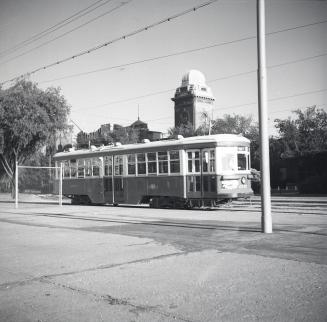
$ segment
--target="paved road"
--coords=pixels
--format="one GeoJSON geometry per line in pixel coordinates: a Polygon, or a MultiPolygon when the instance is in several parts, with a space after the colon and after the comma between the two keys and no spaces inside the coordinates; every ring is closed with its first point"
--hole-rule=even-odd
{"type": "Polygon", "coordinates": [[[274,233],[270,235],[260,233],[260,211],[257,199],[245,203],[239,202],[232,208],[207,211],[164,210],[135,207],[87,207],[66,205],[61,208],[55,205],[22,203],[17,211],[12,203],[0,202],[0,321],[254,321],[327,321],[327,204],[325,198],[292,199],[274,198],[273,209],[274,233]]]}

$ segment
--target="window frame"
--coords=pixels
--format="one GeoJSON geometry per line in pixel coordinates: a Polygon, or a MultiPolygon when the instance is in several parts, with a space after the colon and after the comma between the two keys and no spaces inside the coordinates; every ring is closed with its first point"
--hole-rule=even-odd
{"type": "Polygon", "coordinates": [[[147,152],[146,154],[147,170],[147,175],[149,176],[153,176],[158,175],[158,157],[157,152],[147,152]],[[155,172],[151,172],[150,174],[149,169],[149,163],[154,164],[155,164],[156,171],[155,172]],[[155,160],[150,160],[149,162],[149,154],[154,154],[155,156],[155,160]]]}
{"type": "Polygon", "coordinates": [[[85,159],[77,159],[77,177],[78,179],[83,178],[87,177],[85,175],[85,159]],[[83,169],[83,174],[81,177],[80,173],[80,169],[83,169]],[[80,166],[80,163],[82,163],[82,166],[80,166]]]}
{"type": "Polygon", "coordinates": [[[120,155],[120,154],[118,155],[114,155],[114,167],[113,172],[114,170],[114,176],[124,176],[124,155],[120,155]],[[118,174],[116,173],[116,169],[119,169],[118,174]],[[116,161],[118,160],[119,162],[116,161]],[[119,168],[116,168],[117,167],[119,168]]]}
{"type": "MultiPolygon", "coordinates": [[[[169,151],[157,151],[157,171],[158,175],[162,176],[171,174],[169,172],[169,151]],[[163,170],[164,168],[165,163],[166,165],[167,172],[161,172],[160,169],[161,164],[163,165],[163,170]],[[159,153],[166,153],[165,154],[166,159],[159,159],[159,153]]],[[[163,154],[161,155],[164,156],[163,154]]]]}
{"type": "Polygon", "coordinates": [[[138,153],[134,154],[136,155],[136,175],[139,176],[147,176],[147,158],[146,154],[148,153],[144,152],[141,152],[143,153],[138,153]],[[139,173],[139,165],[141,164],[145,166],[145,173],[139,173]],[[143,155],[144,157],[144,162],[143,160],[139,161],[139,155],[143,155]]]}
{"type": "Polygon", "coordinates": [[[207,149],[202,149],[202,157],[201,155],[202,161],[202,173],[207,174],[212,174],[216,173],[216,149],[214,148],[205,148],[207,149]],[[205,153],[208,153],[208,162],[206,162],[207,164],[207,169],[205,172],[204,169],[205,153]],[[213,157],[212,155],[213,153],[213,157]]]}
{"type": "Polygon", "coordinates": [[[188,149],[190,150],[186,150],[186,173],[189,174],[201,174],[201,169],[202,165],[201,164],[201,150],[199,149],[188,149]],[[196,169],[196,161],[200,162],[199,163],[199,171],[195,171],[196,169]],[[192,171],[189,171],[189,161],[192,161],[192,171]],[[192,157],[190,160],[189,157],[189,153],[192,153],[192,157]],[[198,158],[195,157],[195,153],[199,153],[199,154],[198,158]],[[194,158],[193,156],[194,153],[194,158]]]}
{"type": "Polygon", "coordinates": [[[134,153],[132,154],[127,154],[126,157],[127,170],[126,172],[127,176],[136,176],[137,174],[137,165],[136,154],[134,153]],[[129,166],[132,165],[134,166],[134,173],[129,173],[129,166]],[[133,159],[131,163],[130,161],[130,156],[133,159]]]}
{"type": "Polygon", "coordinates": [[[168,156],[169,160],[168,163],[169,161],[168,169],[169,167],[169,175],[177,175],[181,173],[181,161],[180,150],[169,150],[168,156]],[[173,172],[171,171],[172,165],[171,167],[172,162],[175,162],[178,161],[178,166],[179,170],[177,172],[173,172]],[[171,156],[172,152],[176,152],[178,159],[174,158],[172,160],[171,156]]]}
{"type": "Polygon", "coordinates": [[[105,155],[103,161],[104,159],[104,176],[107,177],[111,177],[113,172],[111,171],[113,171],[112,166],[113,159],[113,155],[105,155]]]}

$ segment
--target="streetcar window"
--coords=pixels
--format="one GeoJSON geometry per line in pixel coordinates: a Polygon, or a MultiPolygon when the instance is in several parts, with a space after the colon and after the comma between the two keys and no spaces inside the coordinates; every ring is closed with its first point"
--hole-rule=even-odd
{"type": "Polygon", "coordinates": [[[222,170],[225,171],[235,171],[235,155],[234,153],[226,152],[228,153],[224,152],[222,156],[222,170]]]}
{"type": "Polygon", "coordinates": [[[84,169],[85,171],[84,164],[84,160],[78,160],[78,178],[84,178],[84,169]]]}
{"type": "Polygon", "coordinates": [[[107,176],[111,176],[112,174],[112,156],[106,156],[104,159],[104,175],[107,176]]]}
{"type": "Polygon", "coordinates": [[[179,173],[180,171],[180,166],[179,151],[171,151],[169,152],[170,160],[170,173],[179,173]]]}
{"type": "Polygon", "coordinates": [[[77,173],[77,162],[74,158],[73,160],[70,160],[70,167],[71,177],[74,178],[76,177],[77,173]]]}
{"type": "Polygon", "coordinates": [[[192,169],[192,152],[188,152],[188,172],[193,172],[192,169]]]}
{"type": "Polygon", "coordinates": [[[137,154],[137,171],[139,175],[147,174],[146,173],[146,164],[145,153],[140,153],[142,154],[137,154]]]}
{"type": "Polygon", "coordinates": [[[131,175],[135,175],[136,173],[136,169],[135,154],[132,154],[127,156],[128,166],[128,174],[131,175]]]}
{"type": "Polygon", "coordinates": [[[85,162],[85,176],[87,177],[92,175],[92,164],[91,159],[86,159],[85,162]]]}
{"type": "Polygon", "coordinates": [[[100,175],[101,160],[98,158],[93,158],[92,161],[92,175],[95,176],[99,177],[100,175]]]}
{"type": "Polygon", "coordinates": [[[119,155],[114,157],[114,169],[115,167],[114,174],[117,175],[123,175],[123,156],[119,155]]]}
{"type": "Polygon", "coordinates": [[[199,152],[195,152],[195,156],[194,163],[195,172],[200,172],[200,154],[199,152]]]}
{"type": "Polygon", "coordinates": [[[157,172],[157,162],[156,153],[154,152],[152,153],[147,153],[148,165],[148,173],[151,174],[156,174],[157,172]]]}
{"type": "Polygon", "coordinates": [[[64,178],[70,178],[70,168],[69,161],[64,161],[64,169],[63,174],[64,172],[64,178]]]}
{"type": "Polygon", "coordinates": [[[159,169],[159,173],[168,173],[168,153],[166,152],[158,152],[158,159],[159,169]]]}
{"type": "Polygon", "coordinates": [[[205,172],[215,172],[215,150],[213,149],[209,149],[211,150],[204,150],[202,153],[202,171],[205,172]]]}
{"type": "Polygon", "coordinates": [[[237,155],[238,169],[239,170],[246,170],[247,168],[247,166],[246,155],[242,153],[238,153],[237,155]]]}
{"type": "Polygon", "coordinates": [[[191,151],[187,153],[188,157],[188,171],[189,173],[193,173],[200,172],[200,152],[198,151],[191,151]]]}
{"type": "MultiPolygon", "coordinates": [[[[202,160],[202,171],[204,172],[208,172],[209,164],[209,152],[207,151],[203,151],[202,160]]],[[[207,191],[206,189],[205,191],[207,191]]]]}
{"type": "Polygon", "coordinates": [[[210,172],[215,172],[215,150],[210,150],[209,156],[210,164],[210,169],[209,167],[210,171],[209,169],[210,172]]]}

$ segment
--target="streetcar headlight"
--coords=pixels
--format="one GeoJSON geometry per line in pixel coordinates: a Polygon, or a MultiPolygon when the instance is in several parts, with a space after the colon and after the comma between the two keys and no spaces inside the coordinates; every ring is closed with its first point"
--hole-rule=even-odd
{"type": "Polygon", "coordinates": [[[246,183],[246,178],[244,177],[241,178],[241,183],[244,184],[246,183]]]}

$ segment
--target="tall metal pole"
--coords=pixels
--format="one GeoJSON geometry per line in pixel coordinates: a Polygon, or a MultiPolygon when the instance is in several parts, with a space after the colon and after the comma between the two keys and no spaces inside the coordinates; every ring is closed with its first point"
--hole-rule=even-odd
{"type": "Polygon", "coordinates": [[[259,122],[260,139],[261,159],[261,202],[262,216],[261,218],[262,232],[267,233],[272,233],[272,227],[270,187],[270,176],[269,153],[268,117],[267,108],[267,90],[266,59],[265,36],[265,0],[257,0],[257,40],[258,62],[258,88],[259,122]]]}
{"type": "Polygon", "coordinates": [[[17,157],[16,155],[15,166],[15,207],[17,210],[18,206],[18,168],[19,170],[18,166],[18,162],[17,157]]]}

